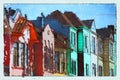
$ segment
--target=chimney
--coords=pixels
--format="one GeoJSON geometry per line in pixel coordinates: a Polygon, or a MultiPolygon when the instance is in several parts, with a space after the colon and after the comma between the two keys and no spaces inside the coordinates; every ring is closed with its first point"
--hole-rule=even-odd
{"type": "Polygon", "coordinates": [[[114,33],[114,25],[108,25],[108,28],[113,35],[114,33]]]}
{"type": "Polygon", "coordinates": [[[45,17],[42,11],[41,16],[42,16],[41,21],[41,26],[44,27],[44,21],[45,17]]]}
{"type": "Polygon", "coordinates": [[[24,15],[27,20],[27,14],[24,15]]]}

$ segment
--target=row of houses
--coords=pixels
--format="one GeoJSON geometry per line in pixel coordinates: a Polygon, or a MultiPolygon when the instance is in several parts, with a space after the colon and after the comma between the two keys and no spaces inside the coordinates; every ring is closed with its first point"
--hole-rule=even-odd
{"type": "Polygon", "coordinates": [[[107,28],[96,29],[95,21],[94,19],[86,20],[81,20],[77,17],[75,13],[71,12],[65,12],[63,13],[58,10],[54,11],[47,16],[45,16],[42,12],[40,17],[39,15],[36,20],[28,20],[26,14],[24,17],[19,9],[15,10],[14,10],[10,8],[8,9],[5,8],[4,11],[4,75],[15,76],[115,76],[116,74],[116,30],[114,26],[115,25],[110,25],[109,24],[107,28]]]}

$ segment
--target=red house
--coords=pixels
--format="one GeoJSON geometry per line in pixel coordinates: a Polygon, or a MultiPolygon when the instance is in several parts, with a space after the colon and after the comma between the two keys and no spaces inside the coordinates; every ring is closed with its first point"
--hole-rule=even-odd
{"type": "MultiPolygon", "coordinates": [[[[11,76],[19,76],[28,75],[32,75],[33,69],[34,52],[34,47],[33,49],[34,44],[40,42],[37,39],[37,35],[35,31],[34,27],[30,21],[29,21],[25,18],[20,15],[16,15],[18,17],[15,17],[14,21],[11,22],[11,17],[7,17],[9,18],[8,25],[10,25],[10,31],[9,29],[7,33],[6,34],[7,29],[3,28],[5,29],[4,32],[4,39],[5,45],[4,50],[4,70],[5,68],[7,66],[9,70],[5,71],[5,69],[4,72],[11,76]],[[11,25],[12,23],[12,27],[11,25]],[[6,56],[7,54],[7,58],[6,56]]],[[[19,14],[18,11],[17,11],[12,10],[13,14],[12,16],[15,15],[16,12],[19,14]]],[[[6,23],[4,23],[4,27],[6,27],[6,23]]],[[[10,14],[7,15],[10,16],[10,14]]]]}

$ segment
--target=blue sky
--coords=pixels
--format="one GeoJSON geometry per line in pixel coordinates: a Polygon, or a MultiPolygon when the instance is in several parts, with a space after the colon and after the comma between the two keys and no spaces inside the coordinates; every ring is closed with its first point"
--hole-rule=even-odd
{"type": "Polygon", "coordinates": [[[28,19],[30,20],[34,20],[39,16],[41,16],[41,12],[43,12],[45,16],[46,16],[52,12],[56,10],[58,10],[62,12],[68,11],[72,11],[73,12],[82,20],[93,19],[95,20],[96,28],[98,29],[103,27],[107,27],[107,25],[115,25],[116,27],[116,5],[112,4],[6,4],[3,6],[7,8],[10,7],[14,9],[20,9],[23,15],[26,14],[27,14],[28,19]]]}

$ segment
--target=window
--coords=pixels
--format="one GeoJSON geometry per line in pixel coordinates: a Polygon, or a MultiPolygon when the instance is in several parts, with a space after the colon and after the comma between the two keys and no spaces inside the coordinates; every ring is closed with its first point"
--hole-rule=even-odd
{"type": "Polygon", "coordinates": [[[55,72],[59,72],[60,70],[60,66],[59,68],[60,64],[60,59],[59,52],[57,50],[55,53],[55,72]]]}
{"type": "Polygon", "coordinates": [[[99,68],[99,72],[98,70],[99,73],[99,77],[100,76],[104,75],[102,73],[102,66],[97,67],[99,68]]]}
{"type": "Polygon", "coordinates": [[[21,58],[21,66],[25,66],[25,46],[22,42],[20,46],[20,50],[21,54],[20,52],[21,58]]]}
{"type": "Polygon", "coordinates": [[[65,54],[63,53],[58,52],[60,51],[55,51],[55,72],[60,73],[64,73],[65,71],[65,54]]]}
{"type": "Polygon", "coordinates": [[[99,54],[103,53],[103,45],[101,41],[99,41],[98,44],[98,52],[99,54]]]}
{"type": "Polygon", "coordinates": [[[15,66],[19,66],[19,48],[18,43],[14,43],[13,46],[13,53],[14,51],[13,56],[13,65],[15,66]]]}
{"type": "Polygon", "coordinates": [[[23,43],[14,43],[13,46],[13,50],[14,48],[13,53],[14,51],[13,56],[13,62],[14,66],[21,66],[21,67],[25,66],[25,44],[23,43]]]}
{"type": "Polygon", "coordinates": [[[29,57],[29,48],[27,43],[26,52],[26,64],[28,67],[29,57]]]}
{"type": "Polygon", "coordinates": [[[86,64],[86,76],[89,76],[89,66],[90,65],[86,64]]]}
{"type": "Polygon", "coordinates": [[[75,45],[76,40],[75,33],[73,32],[71,32],[71,44],[74,45],[75,45]]]}
{"type": "Polygon", "coordinates": [[[92,51],[95,55],[95,37],[92,36],[92,51]]]}
{"type": "Polygon", "coordinates": [[[112,68],[110,72],[112,77],[113,75],[114,77],[114,70],[112,68]]]}
{"type": "MultiPolygon", "coordinates": [[[[44,50],[44,67],[46,71],[51,72],[53,71],[53,51],[52,51],[52,48],[50,47],[50,41],[48,40],[48,45],[49,45],[49,47],[46,45],[46,43],[45,43],[44,49],[43,49],[44,50]]],[[[46,41],[45,41],[46,42],[46,41]]]]}
{"type": "Polygon", "coordinates": [[[89,47],[87,45],[87,36],[85,36],[85,48],[89,47]]]}
{"type": "Polygon", "coordinates": [[[63,52],[61,55],[61,71],[64,72],[65,72],[65,54],[63,52]]]}
{"type": "Polygon", "coordinates": [[[110,58],[113,60],[113,44],[111,43],[110,42],[109,49],[110,58]]]}
{"type": "Polygon", "coordinates": [[[92,66],[92,72],[93,76],[96,76],[96,64],[93,63],[92,66]]]}
{"type": "Polygon", "coordinates": [[[72,74],[76,75],[76,61],[72,60],[71,63],[71,67],[72,69],[71,70],[72,74]]]}

